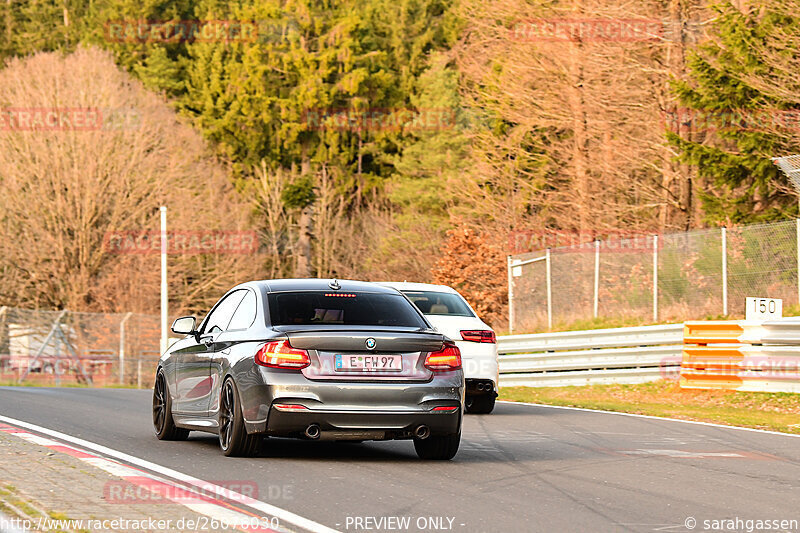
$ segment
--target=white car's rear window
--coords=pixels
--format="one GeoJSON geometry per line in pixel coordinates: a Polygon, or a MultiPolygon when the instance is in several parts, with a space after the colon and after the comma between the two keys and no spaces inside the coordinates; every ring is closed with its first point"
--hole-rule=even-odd
{"type": "Polygon", "coordinates": [[[473,317],[475,316],[463,300],[456,294],[431,291],[410,291],[404,290],[403,292],[420,310],[423,314],[430,315],[460,316],[467,317],[473,317]]]}

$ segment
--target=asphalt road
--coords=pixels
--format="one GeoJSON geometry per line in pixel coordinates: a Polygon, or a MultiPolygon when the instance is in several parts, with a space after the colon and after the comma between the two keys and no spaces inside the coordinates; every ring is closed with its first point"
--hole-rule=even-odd
{"type": "Polygon", "coordinates": [[[409,441],[353,444],[269,439],[258,458],[226,458],[220,454],[215,436],[193,433],[187,442],[160,442],[151,434],[150,391],[102,389],[72,389],[4,387],[0,389],[0,413],[101,444],[205,480],[220,482],[258,482],[260,499],[341,531],[367,531],[375,522],[356,522],[357,517],[411,517],[410,531],[419,531],[418,526],[438,524],[427,519],[441,516],[442,527],[465,532],[515,531],[687,531],[686,519],[696,519],[695,531],[704,531],[704,520],[800,520],[800,439],[778,435],[607,414],[500,403],[492,415],[466,417],[461,450],[451,462],[420,462],[409,441]]]}

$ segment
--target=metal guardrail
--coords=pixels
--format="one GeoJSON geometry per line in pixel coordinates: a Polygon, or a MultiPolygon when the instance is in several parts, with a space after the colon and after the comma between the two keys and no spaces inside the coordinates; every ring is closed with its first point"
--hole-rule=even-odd
{"type": "Polygon", "coordinates": [[[684,327],[683,323],[665,325],[506,336],[498,337],[498,345],[500,368],[500,386],[559,386],[622,383],[628,384],[639,383],[677,376],[680,367],[684,327]]]}

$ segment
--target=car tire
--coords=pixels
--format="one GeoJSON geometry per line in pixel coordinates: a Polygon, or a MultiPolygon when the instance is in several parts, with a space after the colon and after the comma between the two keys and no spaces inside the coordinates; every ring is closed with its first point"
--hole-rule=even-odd
{"type": "Polygon", "coordinates": [[[251,457],[257,453],[263,436],[259,434],[248,434],[245,427],[240,398],[236,387],[232,379],[228,378],[224,383],[220,393],[219,432],[219,440],[222,451],[225,456],[242,457],[251,457]]]}
{"type": "Polygon", "coordinates": [[[177,440],[185,440],[189,434],[189,430],[176,427],[172,414],[171,395],[170,397],[167,381],[163,369],[159,369],[157,373],[153,391],[153,424],[156,437],[160,440],[176,441],[177,440]]]}
{"type": "Polygon", "coordinates": [[[493,411],[495,404],[496,397],[492,394],[485,394],[483,395],[471,395],[467,397],[466,404],[466,412],[472,414],[488,414],[493,411]]]}
{"type": "Polygon", "coordinates": [[[457,433],[452,435],[438,436],[430,436],[425,439],[414,439],[414,447],[419,458],[425,460],[450,460],[455,456],[459,448],[461,437],[461,430],[457,433]]]}

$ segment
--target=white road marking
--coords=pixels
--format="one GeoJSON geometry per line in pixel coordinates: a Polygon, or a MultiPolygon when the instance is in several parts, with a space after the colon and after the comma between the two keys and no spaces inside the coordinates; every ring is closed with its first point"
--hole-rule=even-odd
{"type": "Polygon", "coordinates": [[[254,499],[236,492],[155,463],[112,449],[102,445],[17,419],[0,415],[0,421],[9,424],[47,435],[79,446],[159,474],[212,492],[221,497],[233,500],[290,524],[315,533],[340,533],[335,530],[289,511],[259,500],[254,499]]]}
{"type": "Polygon", "coordinates": [[[654,420],[675,422],[719,428],[783,436],[790,437],[800,438],[800,434],[794,434],[736,426],[672,418],[621,412],[593,409],[563,406],[540,404],[525,402],[521,402],[498,400],[498,402],[510,405],[523,405],[547,408],[578,411],[584,412],[609,414],[654,420]]]}
{"type": "Polygon", "coordinates": [[[745,458],[741,454],[730,452],[693,452],[680,450],[662,449],[639,449],[637,450],[619,451],[619,453],[630,455],[664,456],[676,458],[691,458],[695,459],[710,458],[745,458]]]}
{"type": "Polygon", "coordinates": [[[86,462],[115,476],[123,478],[142,475],[141,471],[134,469],[123,464],[100,457],[91,457],[84,459],[86,462]]]}

